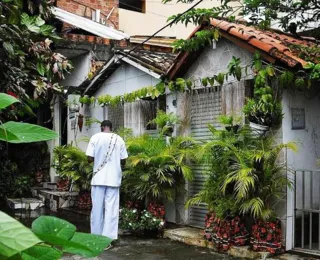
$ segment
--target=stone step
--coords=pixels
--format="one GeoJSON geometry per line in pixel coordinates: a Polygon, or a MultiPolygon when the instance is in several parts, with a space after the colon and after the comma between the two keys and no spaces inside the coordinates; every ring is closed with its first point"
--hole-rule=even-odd
{"type": "Polygon", "coordinates": [[[7,201],[8,207],[14,210],[17,209],[27,209],[34,210],[43,206],[44,206],[44,202],[42,200],[34,198],[8,198],[7,201]]]}
{"type": "Polygon", "coordinates": [[[75,206],[76,202],[79,192],[68,192],[70,191],[65,192],[49,190],[39,190],[39,195],[38,195],[45,203],[46,207],[47,207],[52,211],[56,212],[61,208],[66,208],[75,206]]]}
{"type": "MultiPolygon", "coordinates": [[[[190,245],[200,247],[210,248],[211,249],[216,250],[212,243],[206,240],[203,235],[203,230],[197,228],[187,227],[165,230],[164,235],[165,238],[168,238],[174,241],[178,241],[190,245]]],[[[269,253],[263,252],[255,252],[250,250],[249,246],[244,246],[238,247],[232,246],[226,253],[234,257],[246,259],[264,259],[269,256],[269,253]]]]}
{"type": "Polygon", "coordinates": [[[45,189],[52,190],[56,190],[57,188],[57,183],[55,182],[44,182],[43,184],[43,188],[45,189]]]}

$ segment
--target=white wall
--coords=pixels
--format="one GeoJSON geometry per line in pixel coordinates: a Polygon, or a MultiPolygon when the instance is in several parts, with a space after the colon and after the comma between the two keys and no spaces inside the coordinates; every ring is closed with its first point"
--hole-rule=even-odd
{"type": "Polygon", "coordinates": [[[65,74],[65,79],[60,82],[61,85],[68,87],[78,87],[87,77],[90,70],[91,60],[91,53],[87,53],[83,55],[81,55],[71,60],[71,62],[74,68],[70,74],[65,74]]]}
{"type": "MultiPolygon", "coordinates": [[[[160,81],[154,78],[148,74],[139,70],[132,66],[127,64],[124,64],[116,70],[103,84],[94,96],[97,97],[108,94],[112,96],[122,95],[148,86],[152,86],[158,83],[160,81]]],[[[134,112],[134,109],[128,109],[126,114],[126,109],[129,105],[134,107],[134,104],[126,104],[125,107],[125,127],[132,128],[135,134],[138,134],[142,132],[142,123],[138,114],[134,112]],[[129,110],[133,112],[129,116],[128,113],[129,110]],[[133,118],[128,118],[131,116],[133,118]]],[[[68,123],[68,143],[75,140],[82,136],[90,137],[94,134],[100,132],[100,128],[99,124],[93,124],[89,127],[83,126],[83,130],[81,134],[79,131],[71,130],[71,123],[69,118],[68,123]]],[[[81,109],[80,113],[84,114],[101,121],[107,119],[108,107],[102,107],[97,104],[91,106],[86,105],[81,109]]],[[[87,145],[88,144],[83,142],[79,143],[78,141],[78,146],[85,150],[87,145]]]]}
{"type": "MultiPolygon", "coordinates": [[[[186,11],[190,7],[195,4],[195,2],[190,4],[176,3],[176,1],[172,1],[167,4],[162,3],[162,0],[154,0],[150,1],[146,0],[146,13],[135,12],[119,8],[119,29],[130,35],[151,35],[164,26],[168,23],[167,20],[170,16],[186,11]]],[[[192,32],[196,26],[191,24],[186,27],[184,24],[180,24],[176,25],[173,25],[160,32],[157,36],[174,37],[179,38],[187,38],[192,32]]],[[[213,1],[204,1],[195,8],[211,8],[215,6],[220,6],[220,1],[215,0],[213,1]]],[[[236,3],[231,2],[231,5],[235,5],[236,3]]]]}
{"type": "MultiPolygon", "coordinates": [[[[316,170],[320,168],[316,161],[320,158],[320,97],[317,95],[309,95],[309,99],[305,93],[299,92],[292,93],[292,92],[288,90],[284,92],[283,99],[283,108],[284,116],[282,130],[283,128],[283,143],[295,141],[298,145],[299,151],[296,153],[288,150],[287,157],[288,166],[294,170],[316,170]],[[305,108],[305,129],[297,130],[292,130],[292,116],[291,109],[294,108],[305,108]]],[[[309,172],[305,172],[305,195],[305,208],[309,208],[319,209],[319,204],[320,172],[314,172],[313,179],[310,178],[309,172]],[[312,194],[311,196],[311,181],[313,190],[312,194]],[[310,199],[312,195],[313,200],[312,205],[310,199]]],[[[293,242],[292,240],[294,227],[294,190],[288,188],[287,193],[287,222],[286,249],[288,250],[292,248],[293,242]]],[[[296,188],[297,196],[296,204],[297,208],[302,208],[302,175],[300,171],[296,175],[296,180],[297,184],[296,188]]],[[[294,174],[290,174],[292,178],[294,178],[294,174]]],[[[302,215],[298,211],[297,216],[302,215]]]]}

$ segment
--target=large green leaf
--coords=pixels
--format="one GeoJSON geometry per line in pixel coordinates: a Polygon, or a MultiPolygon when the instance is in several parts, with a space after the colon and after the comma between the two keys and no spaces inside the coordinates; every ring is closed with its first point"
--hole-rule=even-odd
{"type": "Polygon", "coordinates": [[[36,245],[22,252],[22,259],[25,260],[53,260],[60,259],[62,256],[62,252],[50,246],[44,245],[36,245]]]}
{"type": "Polygon", "coordinates": [[[31,230],[24,226],[19,222],[6,214],[0,211],[0,259],[7,258],[12,256],[33,246],[41,242],[41,240],[36,236],[34,234],[31,230]]]}
{"type": "Polygon", "coordinates": [[[0,126],[0,140],[2,141],[6,141],[10,143],[26,143],[44,141],[50,140],[54,139],[58,137],[58,134],[53,131],[43,127],[36,125],[26,123],[14,122],[10,121],[5,123],[0,126]]]}
{"type": "Polygon", "coordinates": [[[98,235],[76,232],[70,241],[83,246],[87,248],[85,250],[78,247],[68,246],[64,247],[64,252],[72,253],[86,257],[95,257],[99,255],[112,241],[113,240],[107,237],[98,235]]]}
{"type": "Polygon", "coordinates": [[[64,220],[55,217],[47,216],[41,216],[32,223],[32,229],[35,233],[40,234],[48,234],[67,240],[71,239],[71,238],[74,234],[76,230],[76,227],[72,224],[64,220]]]}
{"type": "Polygon", "coordinates": [[[5,108],[9,106],[14,103],[19,102],[19,100],[14,97],[4,93],[0,93],[0,110],[5,108]]]}

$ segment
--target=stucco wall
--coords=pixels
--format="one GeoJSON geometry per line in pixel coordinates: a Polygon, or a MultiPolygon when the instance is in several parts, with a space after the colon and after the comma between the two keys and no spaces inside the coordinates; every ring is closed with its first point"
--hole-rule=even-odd
{"type": "MultiPolygon", "coordinates": [[[[94,96],[97,97],[108,94],[112,96],[122,95],[144,87],[154,85],[159,81],[148,74],[139,70],[132,66],[125,63],[115,71],[103,84],[94,96]]],[[[94,134],[99,132],[100,128],[99,124],[95,123],[88,127],[84,126],[81,134],[78,130],[71,130],[71,123],[69,118],[68,123],[68,142],[74,141],[80,137],[83,136],[91,137],[94,134]]],[[[102,107],[97,104],[91,106],[86,105],[82,107],[80,113],[93,118],[97,119],[101,121],[107,119],[108,111],[108,107],[102,107]]],[[[127,111],[125,119],[125,127],[132,128],[135,134],[139,134],[142,130],[141,127],[141,123],[139,117],[135,118],[136,120],[132,119],[128,120],[128,110],[132,111],[132,115],[136,116],[133,109],[128,109],[128,106],[134,106],[134,104],[125,104],[125,110],[127,107],[127,111]]],[[[80,142],[82,143],[77,142],[78,146],[85,150],[88,143],[80,142]]]]}
{"type": "MultiPolygon", "coordinates": [[[[243,66],[249,64],[252,55],[247,51],[240,48],[229,41],[224,39],[220,39],[214,48],[211,46],[206,48],[198,58],[187,71],[185,78],[188,78],[192,80],[197,88],[202,88],[201,81],[200,79],[206,77],[211,77],[221,72],[227,72],[227,66],[232,58],[234,56],[241,59],[243,66]]],[[[241,109],[244,103],[245,97],[245,87],[243,82],[239,82],[232,77],[229,77],[228,81],[221,89],[221,108],[218,110],[227,114],[236,113],[241,113],[241,109]]],[[[176,221],[180,223],[188,223],[189,213],[185,208],[186,197],[182,194],[180,194],[175,202],[176,210],[175,217],[176,215],[176,221]]],[[[176,96],[178,99],[178,109],[177,113],[183,120],[187,124],[188,115],[190,118],[190,111],[186,111],[191,107],[191,100],[186,94],[176,96]]],[[[189,129],[185,125],[179,129],[185,134],[191,134],[191,129],[189,124],[189,129]]],[[[252,78],[252,75],[248,75],[247,78],[252,78]]],[[[202,127],[206,127],[205,123],[202,127]]],[[[185,187],[188,188],[188,183],[185,187]]],[[[215,114],[211,116],[214,118],[215,114]]]]}
{"type": "MultiPolygon", "coordinates": [[[[305,201],[305,208],[311,208],[318,209],[320,197],[319,196],[320,172],[314,172],[313,179],[310,179],[310,174],[307,170],[319,170],[319,166],[316,161],[320,158],[320,98],[317,92],[310,93],[294,92],[288,90],[284,92],[283,99],[283,108],[284,116],[282,129],[283,133],[283,142],[296,142],[299,149],[297,153],[290,151],[287,154],[287,160],[288,166],[294,170],[306,170],[305,175],[304,195],[305,201]],[[305,108],[305,129],[297,130],[292,130],[292,108],[305,108]],[[313,202],[311,206],[311,190],[313,190],[312,195],[313,202]]],[[[286,245],[288,250],[292,248],[292,244],[294,217],[294,190],[288,188],[287,207],[287,214],[286,218],[287,222],[286,241],[286,245]]],[[[296,204],[297,208],[302,208],[302,175],[300,171],[296,175],[296,181],[297,185],[295,190],[297,194],[296,199],[296,204]]],[[[301,212],[297,212],[297,217],[301,216],[301,212]]],[[[292,178],[294,178],[294,174],[290,174],[292,178]]]]}
{"type": "Polygon", "coordinates": [[[81,55],[71,60],[72,64],[74,68],[71,72],[70,74],[65,74],[65,79],[60,82],[60,84],[66,87],[78,87],[87,77],[90,69],[91,59],[91,53],[86,53],[88,54],[81,55]]]}

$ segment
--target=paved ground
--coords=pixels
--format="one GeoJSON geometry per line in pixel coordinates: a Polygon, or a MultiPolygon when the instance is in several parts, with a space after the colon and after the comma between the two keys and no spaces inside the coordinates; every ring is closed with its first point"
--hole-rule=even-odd
{"type": "MultiPolygon", "coordinates": [[[[223,254],[219,254],[209,249],[200,248],[186,245],[178,242],[174,242],[168,239],[139,239],[132,237],[123,237],[115,247],[107,251],[103,252],[101,256],[100,256],[95,259],[105,259],[120,260],[124,259],[129,260],[190,260],[196,259],[207,260],[232,260],[237,259],[223,254]]],[[[70,257],[64,257],[63,260],[74,260],[85,259],[77,256],[72,256],[70,257]]]]}

